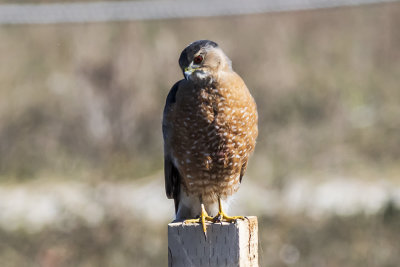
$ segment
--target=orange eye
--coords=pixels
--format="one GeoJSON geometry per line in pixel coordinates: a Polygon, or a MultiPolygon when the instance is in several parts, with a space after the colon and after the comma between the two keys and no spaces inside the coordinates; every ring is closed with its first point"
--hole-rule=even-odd
{"type": "Polygon", "coordinates": [[[195,57],[193,61],[195,64],[199,64],[203,61],[203,57],[200,55],[199,55],[195,57]]]}

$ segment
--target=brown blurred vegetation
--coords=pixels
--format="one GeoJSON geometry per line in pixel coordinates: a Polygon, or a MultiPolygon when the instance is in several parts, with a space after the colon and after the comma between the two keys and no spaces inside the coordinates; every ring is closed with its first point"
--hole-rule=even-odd
{"type": "MultiPolygon", "coordinates": [[[[348,217],[334,217],[316,221],[302,216],[294,217],[265,217],[260,219],[259,223],[263,226],[259,235],[260,245],[259,249],[260,259],[260,266],[310,266],[333,267],[346,266],[350,267],[367,266],[380,266],[393,267],[398,266],[400,249],[398,243],[400,236],[398,229],[400,218],[399,212],[389,218],[377,216],[370,217],[359,215],[348,217]]],[[[66,231],[62,229],[42,231],[38,233],[32,233],[22,232],[17,235],[8,233],[0,230],[0,240],[7,240],[6,244],[0,242],[0,258],[3,267],[25,266],[30,267],[97,266],[95,267],[122,266],[166,266],[167,256],[167,241],[165,237],[165,227],[154,227],[150,228],[141,222],[121,221],[107,221],[96,227],[89,227],[79,226],[70,231],[66,231]]]]}
{"type": "Polygon", "coordinates": [[[398,169],[400,152],[399,88],[400,80],[400,35],[398,31],[400,23],[400,8],[398,3],[349,8],[218,18],[158,21],[79,24],[1,26],[0,31],[2,59],[0,70],[0,174],[3,179],[31,179],[42,175],[96,179],[112,179],[141,177],[162,168],[162,151],[160,123],[164,100],[172,84],[182,77],[177,62],[180,51],[193,40],[205,38],[217,41],[231,58],[235,70],[243,77],[258,103],[260,122],[260,132],[256,154],[249,169],[250,176],[280,182],[295,172],[310,171],[345,173],[359,170],[398,169]]]}

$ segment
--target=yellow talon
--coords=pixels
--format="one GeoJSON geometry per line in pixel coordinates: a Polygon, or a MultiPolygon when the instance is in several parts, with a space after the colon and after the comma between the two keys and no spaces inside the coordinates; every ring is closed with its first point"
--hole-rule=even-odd
{"type": "Polygon", "coordinates": [[[219,210],[218,214],[214,217],[214,221],[220,221],[224,220],[228,222],[233,222],[237,220],[238,219],[242,219],[242,220],[246,219],[242,216],[229,216],[224,212],[222,207],[222,203],[219,197],[218,201],[219,205],[219,210]]]}
{"type": "Polygon", "coordinates": [[[194,219],[189,219],[184,221],[184,224],[193,223],[200,223],[202,224],[203,232],[206,238],[207,236],[206,232],[206,228],[205,221],[214,221],[214,218],[208,215],[208,214],[205,209],[203,204],[201,204],[201,213],[199,217],[200,218],[194,219]]]}
{"type": "Polygon", "coordinates": [[[201,204],[201,213],[198,219],[190,219],[184,220],[183,224],[196,223],[201,223],[203,231],[205,238],[207,238],[207,231],[205,222],[207,221],[214,222],[226,221],[231,223],[236,221],[236,220],[240,219],[244,220],[246,218],[242,216],[229,216],[223,211],[222,204],[220,199],[218,199],[219,209],[219,210],[218,214],[214,217],[209,216],[205,209],[204,204],[201,204]]]}

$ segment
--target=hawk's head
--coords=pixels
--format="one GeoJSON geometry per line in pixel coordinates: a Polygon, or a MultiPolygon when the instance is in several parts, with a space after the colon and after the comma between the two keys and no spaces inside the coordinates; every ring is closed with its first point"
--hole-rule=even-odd
{"type": "Polygon", "coordinates": [[[194,77],[198,79],[204,79],[217,74],[220,70],[231,69],[231,62],[229,59],[220,48],[217,43],[209,40],[199,40],[192,43],[183,50],[180,56],[179,60],[179,64],[182,70],[184,75],[187,80],[191,79],[194,77]]]}

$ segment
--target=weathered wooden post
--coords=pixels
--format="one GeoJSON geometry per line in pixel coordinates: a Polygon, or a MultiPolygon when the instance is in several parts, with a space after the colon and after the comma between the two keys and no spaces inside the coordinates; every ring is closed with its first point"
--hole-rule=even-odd
{"type": "Polygon", "coordinates": [[[207,240],[205,238],[200,224],[183,224],[182,222],[172,223],[168,224],[168,267],[211,266],[258,267],[258,227],[257,216],[246,217],[244,220],[237,220],[236,223],[229,223],[225,222],[219,223],[207,223],[207,240]]]}

